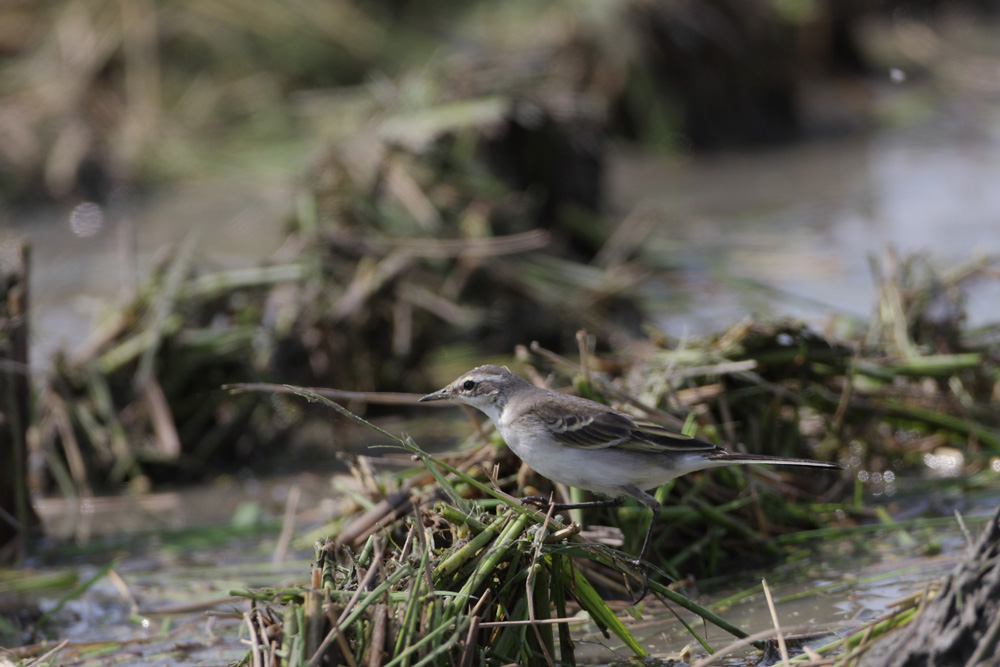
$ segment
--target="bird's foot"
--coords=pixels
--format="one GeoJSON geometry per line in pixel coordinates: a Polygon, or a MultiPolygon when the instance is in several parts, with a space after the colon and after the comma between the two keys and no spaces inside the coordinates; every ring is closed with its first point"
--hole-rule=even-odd
{"type": "Polygon", "coordinates": [[[637,559],[629,559],[628,564],[638,570],[641,575],[642,581],[642,586],[636,598],[630,603],[633,605],[639,604],[649,592],[649,575],[648,564],[641,559],[635,558],[637,559]]]}
{"type": "Polygon", "coordinates": [[[550,499],[540,496],[529,496],[520,499],[520,503],[523,505],[532,506],[540,511],[547,512],[553,504],[550,499]]]}

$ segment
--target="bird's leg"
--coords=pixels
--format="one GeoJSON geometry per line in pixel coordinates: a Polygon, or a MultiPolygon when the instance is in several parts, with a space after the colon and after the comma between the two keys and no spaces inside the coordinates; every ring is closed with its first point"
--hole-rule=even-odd
{"type": "MultiPolygon", "coordinates": [[[[654,525],[660,512],[661,506],[655,497],[636,487],[631,485],[621,489],[627,494],[637,499],[653,513],[638,556],[628,560],[629,565],[636,568],[641,572],[643,584],[638,597],[632,604],[638,604],[645,596],[649,590],[648,568],[645,563],[644,559],[649,546],[654,525]]],[[[550,507],[555,511],[561,511],[570,509],[621,506],[624,502],[624,495],[615,498],[587,502],[567,504],[554,503],[548,498],[537,496],[531,496],[520,499],[522,504],[535,506],[538,510],[547,511],[550,507]]]]}
{"type": "Polygon", "coordinates": [[[645,506],[651,510],[652,514],[638,557],[629,562],[634,566],[641,569],[643,580],[643,585],[640,594],[633,604],[638,604],[645,596],[649,590],[648,568],[644,561],[649,545],[654,526],[660,512],[661,504],[650,494],[634,486],[630,486],[625,489],[627,493],[638,500],[645,506]]]}
{"type": "Polygon", "coordinates": [[[660,512],[661,506],[654,498],[654,505],[647,505],[652,513],[650,521],[638,558],[640,561],[644,560],[649,546],[654,526],[660,512]]]}
{"type": "Polygon", "coordinates": [[[624,501],[624,497],[610,499],[568,504],[554,503],[548,498],[537,496],[531,496],[520,499],[520,502],[525,505],[531,505],[542,511],[546,511],[551,507],[555,511],[561,511],[573,509],[604,507],[614,507],[621,506],[624,501]]]}

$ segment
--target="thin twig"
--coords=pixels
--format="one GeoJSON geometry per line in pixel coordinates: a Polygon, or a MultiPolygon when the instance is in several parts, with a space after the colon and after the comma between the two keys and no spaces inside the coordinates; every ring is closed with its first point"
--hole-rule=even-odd
{"type": "Polygon", "coordinates": [[[584,624],[592,622],[590,618],[582,617],[568,617],[566,618],[545,619],[533,620],[528,619],[522,620],[513,620],[486,622],[479,623],[479,628],[499,628],[513,626],[542,625],[569,624],[584,624]]]}
{"type": "Polygon", "coordinates": [[[351,238],[345,241],[334,239],[331,244],[356,253],[362,256],[385,256],[394,252],[402,252],[413,257],[432,259],[443,259],[459,257],[465,259],[476,259],[521,253],[546,247],[551,237],[545,230],[532,230],[532,231],[503,236],[467,239],[428,239],[424,238],[370,239],[351,238]]]}
{"type": "Polygon", "coordinates": [[[253,667],[263,667],[261,660],[260,646],[255,625],[251,616],[251,612],[245,612],[243,616],[249,631],[250,637],[252,664],[253,667]]]}
{"type": "Polygon", "coordinates": [[[470,623],[466,638],[465,645],[463,649],[462,657],[459,663],[460,667],[472,667],[475,654],[475,648],[477,644],[475,640],[476,635],[481,625],[480,621],[478,616],[473,616],[470,623]]]}
{"type": "MultiPolygon", "coordinates": [[[[364,578],[359,584],[353,595],[343,610],[340,616],[343,620],[357,603],[363,593],[371,582],[378,570],[377,564],[382,560],[382,549],[377,537],[374,552],[375,561],[369,569],[364,578]]],[[[324,654],[334,639],[342,630],[340,623],[334,625],[309,661],[309,667],[314,667],[319,664],[322,659],[324,654]]]]}
{"type": "Polygon", "coordinates": [[[281,562],[286,558],[294,532],[296,512],[301,493],[300,487],[295,483],[290,487],[286,503],[281,532],[271,559],[273,563],[277,563],[281,562]]]}
{"type": "MultiPolygon", "coordinates": [[[[303,389],[334,400],[353,401],[360,401],[371,404],[408,406],[417,404],[422,395],[413,393],[395,392],[365,392],[349,391],[319,387],[308,387],[303,389]]],[[[261,391],[274,393],[293,394],[300,393],[283,385],[263,383],[237,383],[224,385],[220,388],[227,391],[261,391]]],[[[421,404],[430,407],[454,407],[456,403],[447,401],[440,401],[421,404]]]]}
{"type": "Polygon", "coordinates": [[[553,658],[549,653],[539,627],[536,622],[536,616],[533,589],[539,567],[538,566],[544,541],[542,538],[547,531],[556,504],[550,499],[547,512],[541,527],[535,535],[535,546],[525,583],[529,617],[539,645],[547,663],[550,667],[554,665],[553,658]]]}
{"type": "Polygon", "coordinates": [[[40,665],[46,662],[67,646],[69,644],[69,640],[63,640],[50,650],[41,656],[27,663],[27,667],[31,667],[35,665],[40,665]]]}
{"type": "Polygon", "coordinates": [[[782,658],[782,662],[787,663],[789,659],[787,648],[782,631],[781,630],[773,600],[766,579],[762,579],[762,586],[768,606],[778,643],[780,652],[782,658]]]}
{"type": "Polygon", "coordinates": [[[368,659],[367,663],[368,667],[379,667],[383,663],[385,643],[388,631],[389,616],[387,607],[383,605],[379,605],[375,611],[371,634],[368,649],[368,659]]]}
{"type": "MultiPolygon", "coordinates": [[[[714,654],[706,656],[692,663],[689,667],[708,667],[717,663],[727,656],[738,650],[746,648],[774,636],[774,628],[769,628],[737,640],[718,650],[714,654]]],[[[786,627],[784,632],[795,633],[814,630],[816,626],[808,624],[786,627]]],[[[829,624],[825,627],[857,627],[857,623],[846,621],[829,624]]]]}
{"type": "Polygon", "coordinates": [[[954,514],[959,526],[962,531],[967,543],[967,547],[971,548],[974,546],[975,542],[958,509],[954,509],[954,514]]]}
{"type": "Polygon", "coordinates": [[[580,358],[580,367],[583,380],[587,387],[591,386],[591,380],[589,364],[589,344],[587,332],[584,328],[576,332],[576,337],[580,358]]]}

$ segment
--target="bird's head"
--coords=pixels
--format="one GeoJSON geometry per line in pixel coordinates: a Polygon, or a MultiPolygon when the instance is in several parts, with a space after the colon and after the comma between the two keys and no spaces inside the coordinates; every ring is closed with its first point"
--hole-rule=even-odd
{"type": "Polygon", "coordinates": [[[505,367],[490,365],[484,365],[469,371],[445,387],[419,399],[419,402],[455,399],[476,408],[495,419],[502,410],[510,389],[525,381],[505,367]]]}

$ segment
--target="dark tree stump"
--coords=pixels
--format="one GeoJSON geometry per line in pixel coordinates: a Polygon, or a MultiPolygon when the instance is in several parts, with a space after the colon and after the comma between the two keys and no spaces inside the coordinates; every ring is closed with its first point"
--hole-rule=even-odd
{"type": "Polygon", "coordinates": [[[23,557],[26,537],[39,523],[31,505],[27,480],[27,451],[26,436],[29,423],[30,391],[28,369],[28,293],[29,255],[27,245],[17,241],[12,250],[9,244],[5,253],[0,246],[0,562],[18,560],[23,557]]]}
{"type": "Polygon", "coordinates": [[[862,657],[858,664],[862,667],[929,667],[979,665],[996,665],[1000,651],[1000,522],[1000,507],[998,507],[978,542],[963,562],[948,578],[943,587],[912,622],[873,645],[862,657]]]}

